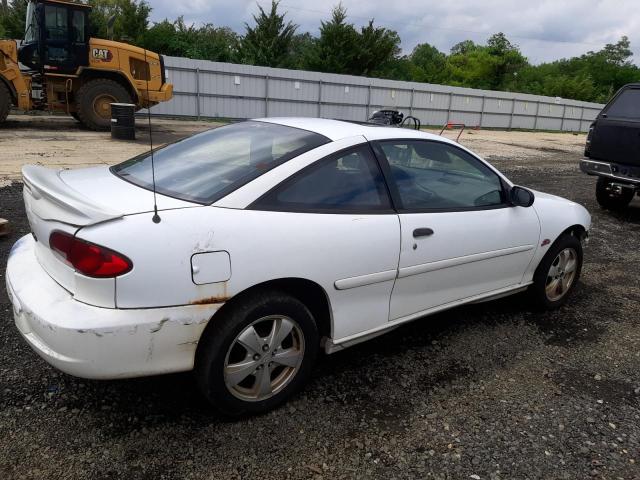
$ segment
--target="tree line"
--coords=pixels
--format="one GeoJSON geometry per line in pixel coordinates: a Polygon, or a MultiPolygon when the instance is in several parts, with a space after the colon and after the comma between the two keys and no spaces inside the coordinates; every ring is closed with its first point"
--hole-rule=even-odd
{"type": "MultiPolygon", "coordinates": [[[[287,18],[287,12],[282,11],[278,1],[273,1],[268,9],[258,5],[251,22],[245,24],[244,32],[238,33],[227,27],[206,23],[198,25],[186,23],[183,17],[150,23],[151,6],[144,0],[88,0],[93,7],[91,14],[92,36],[108,38],[107,21],[114,14],[116,19],[111,32],[114,40],[125,41],[165,55],[217,61],[355,75],[487,89],[537,94],[604,103],[624,84],[640,80],[640,70],[633,63],[629,39],[624,35],[616,44],[608,44],[599,51],[589,51],[580,56],[533,65],[503,33],[492,34],[484,44],[466,40],[456,44],[446,53],[427,43],[418,44],[410,54],[402,54],[400,36],[396,31],[376,25],[373,19],[360,28],[349,22],[346,9],[340,4],[333,8],[330,17],[320,22],[319,36],[299,32],[299,27],[287,18]]],[[[0,37],[23,38],[27,0],[11,0],[10,4],[0,7],[0,37]]]]}

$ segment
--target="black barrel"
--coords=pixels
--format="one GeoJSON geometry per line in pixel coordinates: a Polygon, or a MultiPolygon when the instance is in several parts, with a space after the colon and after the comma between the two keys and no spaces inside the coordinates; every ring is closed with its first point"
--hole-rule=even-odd
{"type": "Polygon", "coordinates": [[[131,140],[135,140],[135,110],[136,106],[134,104],[120,103],[111,103],[111,137],[114,139],[131,140]]]}

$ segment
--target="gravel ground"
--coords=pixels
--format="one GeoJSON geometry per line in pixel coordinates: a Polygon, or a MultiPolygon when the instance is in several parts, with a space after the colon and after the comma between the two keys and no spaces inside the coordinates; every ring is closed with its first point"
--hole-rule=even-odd
{"type": "MultiPolygon", "coordinates": [[[[615,215],[597,208],[594,197],[595,180],[578,172],[583,137],[559,135],[539,139],[538,148],[523,143],[519,134],[475,133],[463,137],[518,183],[573,199],[585,205],[593,214],[593,227],[582,277],[574,296],[564,308],[552,313],[538,313],[529,309],[521,296],[459,308],[415,322],[369,342],[321,359],[307,388],[291,402],[268,415],[236,421],[225,420],[209,410],[187,374],[121,381],[85,381],[56,372],[31,351],[15,330],[6,294],[0,292],[0,478],[147,479],[180,478],[234,479],[239,478],[372,478],[533,479],[640,478],[640,324],[640,291],[639,268],[640,202],[637,198],[626,212],[615,215]]],[[[15,233],[0,241],[0,274],[2,278],[10,245],[28,230],[20,195],[20,184],[0,188],[0,215],[10,220],[15,233]]]]}

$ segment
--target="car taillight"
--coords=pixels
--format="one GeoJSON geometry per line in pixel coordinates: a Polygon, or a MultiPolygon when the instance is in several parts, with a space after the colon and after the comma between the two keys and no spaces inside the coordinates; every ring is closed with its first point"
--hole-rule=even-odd
{"type": "Polygon", "coordinates": [[[590,151],[593,134],[593,133],[595,126],[595,122],[591,124],[589,128],[585,145],[584,154],[585,157],[590,157],[590,151]]]}
{"type": "Polygon", "coordinates": [[[128,272],[132,269],[132,262],[124,256],[114,251],[101,246],[84,241],[64,232],[55,231],[50,234],[49,242],[50,248],[59,255],[60,255],[65,262],[84,275],[97,278],[110,278],[118,276],[128,272]]]}

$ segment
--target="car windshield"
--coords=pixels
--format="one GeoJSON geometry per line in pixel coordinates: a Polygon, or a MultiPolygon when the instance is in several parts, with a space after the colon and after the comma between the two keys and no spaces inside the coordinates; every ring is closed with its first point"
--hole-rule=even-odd
{"type": "MultiPolygon", "coordinates": [[[[329,142],[324,136],[301,129],[259,121],[247,121],[210,130],[169,145],[154,153],[156,192],[184,200],[205,204],[212,203],[273,168],[303,153],[329,142]]],[[[146,153],[110,168],[114,174],[140,187],[152,190],[151,156],[146,153]]]]}

